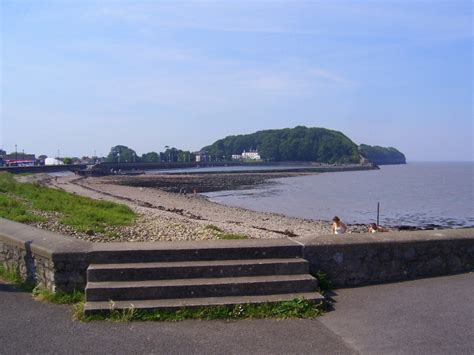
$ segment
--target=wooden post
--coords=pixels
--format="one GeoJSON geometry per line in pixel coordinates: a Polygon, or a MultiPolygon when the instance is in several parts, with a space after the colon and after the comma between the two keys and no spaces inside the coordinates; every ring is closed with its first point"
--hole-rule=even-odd
{"type": "Polygon", "coordinates": [[[379,218],[380,206],[380,202],[378,202],[377,205],[377,227],[379,224],[379,218]]]}

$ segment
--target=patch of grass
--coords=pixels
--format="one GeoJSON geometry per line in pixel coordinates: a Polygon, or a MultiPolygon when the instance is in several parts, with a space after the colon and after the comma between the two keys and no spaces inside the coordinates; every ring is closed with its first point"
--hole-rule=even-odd
{"type": "Polygon", "coordinates": [[[232,240],[247,239],[247,237],[242,235],[230,233],[222,233],[222,234],[217,235],[218,239],[228,240],[232,240]]]}
{"type": "Polygon", "coordinates": [[[30,283],[23,281],[23,280],[18,269],[12,270],[8,270],[2,265],[0,265],[0,279],[14,284],[22,290],[26,292],[31,292],[33,297],[37,300],[44,301],[56,304],[75,304],[83,302],[85,297],[84,292],[75,290],[71,293],[54,293],[39,285],[35,286],[30,283]]]}
{"type": "Polygon", "coordinates": [[[207,225],[205,228],[212,231],[216,238],[219,239],[228,240],[247,239],[247,237],[242,235],[231,233],[227,233],[218,227],[214,225],[207,225]]]}
{"type": "Polygon", "coordinates": [[[27,292],[31,292],[35,286],[30,283],[23,280],[19,271],[19,269],[11,270],[7,269],[2,265],[0,263],[0,279],[14,284],[21,290],[27,292]]]}
{"type": "Polygon", "coordinates": [[[26,222],[37,221],[39,217],[37,217],[27,212],[25,205],[17,200],[25,200],[35,210],[50,212],[58,212],[61,216],[59,222],[72,227],[79,232],[85,232],[92,234],[99,232],[104,232],[106,227],[111,226],[121,226],[131,224],[137,217],[135,213],[127,206],[107,201],[99,201],[69,193],[59,190],[45,187],[37,184],[16,182],[12,175],[8,173],[0,173],[0,216],[22,222],[26,222]]]}
{"type": "Polygon", "coordinates": [[[214,232],[223,233],[223,230],[218,227],[214,225],[207,225],[205,228],[214,232]]]}
{"type": "Polygon", "coordinates": [[[21,202],[5,194],[0,193],[0,217],[22,223],[35,222],[44,220],[43,218],[34,215],[28,212],[25,205],[21,202]]]}
{"type": "Polygon", "coordinates": [[[23,281],[20,275],[19,270],[8,270],[2,265],[0,265],[0,278],[4,280],[5,281],[11,282],[17,284],[21,283],[23,281]]]}
{"type": "Polygon", "coordinates": [[[32,295],[36,300],[48,302],[56,304],[74,304],[78,303],[83,302],[85,297],[84,292],[75,290],[71,293],[64,293],[60,292],[56,293],[52,292],[45,288],[40,286],[36,286],[32,291],[32,295]]]}
{"type": "Polygon", "coordinates": [[[83,304],[75,306],[75,318],[84,321],[95,321],[99,320],[116,321],[180,321],[193,319],[196,320],[225,320],[274,318],[278,319],[299,318],[312,318],[324,314],[324,304],[317,304],[301,298],[296,298],[290,301],[254,305],[248,304],[232,306],[217,306],[203,307],[195,309],[189,309],[185,308],[174,311],[142,311],[131,308],[121,311],[112,309],[108,315],[100,315],[84,316],[83,311],[83,304]]]}

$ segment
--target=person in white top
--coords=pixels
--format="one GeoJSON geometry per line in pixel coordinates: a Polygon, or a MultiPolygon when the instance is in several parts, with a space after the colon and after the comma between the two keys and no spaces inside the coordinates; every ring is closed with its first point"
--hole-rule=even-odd
{"type": "Polygon", "coordinates": [[[347,230],[347,226],[342,222],[338,216],[336,216],[332,219],[333,223],[332,226],[332,230],[333,234],[344,234],[347,230]]]}

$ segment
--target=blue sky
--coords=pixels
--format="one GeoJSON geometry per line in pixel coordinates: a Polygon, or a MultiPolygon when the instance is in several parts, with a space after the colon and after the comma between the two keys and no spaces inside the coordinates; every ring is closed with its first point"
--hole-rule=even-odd
{"type": "Polygon", "coordinates": [[[193,151],[228,135],[250,133],[264,129],[292,127],[302,125],[340,130],[357,143],[396,147],[406,154],[408,160],[473,160],[473,36],[472,1],[126,1],[20,1],[1,0],[1,101],[0,146],[11,152],[16,143],[19,151],[55,156],[59,148],[61,156],[106,155],[113,145],[124,144],[141,153],[163,150],[165,145],[193,151]]]}

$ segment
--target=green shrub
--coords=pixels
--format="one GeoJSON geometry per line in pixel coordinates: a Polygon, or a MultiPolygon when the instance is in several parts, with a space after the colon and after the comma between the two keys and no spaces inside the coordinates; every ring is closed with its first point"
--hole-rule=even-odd
{"type": "Polygon", "coordinates": [[[329,279],[326,273],[322,272],[323,271],[319,271],[314,275],[318,280],[318,285],[321,291],[329,291],[332,287],[331,281],[329,279]]]}

